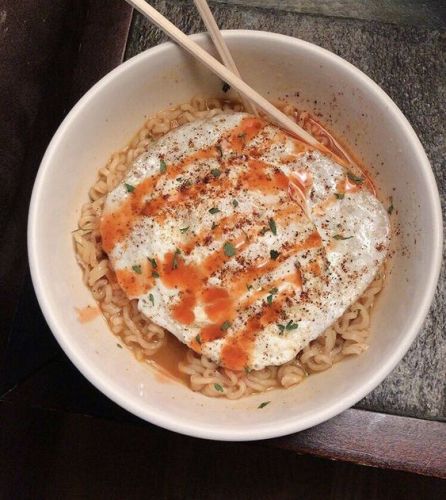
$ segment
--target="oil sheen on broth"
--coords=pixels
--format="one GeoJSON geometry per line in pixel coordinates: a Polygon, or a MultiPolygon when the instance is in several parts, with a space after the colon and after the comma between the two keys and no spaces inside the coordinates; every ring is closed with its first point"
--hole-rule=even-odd
{"type": "Polygon", "coordinates": [[[130,299],[138,299],[138,309],[153,322],[165,328],[193,350],[232,370],[255,369],[286,363],[334,322],[364,291],[385,259],[389,243],[390,226],[387,212],[375,196],[370,182],[363,174],[310,147],[263,120],[244,113],[231,113],[189,123],[169,132],[136,160],[126,177],[107,197],[100,225],[103,248],[108,254],[120,285],[130,299]]]}

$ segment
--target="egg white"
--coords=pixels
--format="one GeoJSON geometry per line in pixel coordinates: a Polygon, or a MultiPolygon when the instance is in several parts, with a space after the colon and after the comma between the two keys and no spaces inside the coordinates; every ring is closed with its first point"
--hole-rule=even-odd
{"type": "MultiPolygon", "coordinates": [[[[346,169],[318,151],[296,151],[296,140],[288,137],[273,125],[267,125],[247,144],[247,148],[258,146],[261,152],[256,158],[288,175],[302,171],[311,173],[313,183],[305,201],[306,213],[278,227],[276,236],[270,230],[257,237],[241,254],[245,262],[252,262],[260,257],[270,258],[270,251],[281,247],[291,241],[303,241],[316,230],[323,240],[320,247],[296,253],[283,261],[273,272],[259,278],[241,299],[245,299],[270,283],[279,280],[278,293],[293,286],[288,282],[280,280],[298,266],[301,271],[306,300],[301,300],[297,292],[290,304],[283,305],[286,318],[298,324],[297,328],[283,332],[274,322],[257,333],[247,368],[258,369],[287,362],[332,324],[364,291],[385,259],[389,243],[390,227],[387,212],[377,198],[365,188],[347,194],[341,200],[335,197],[339,180],[345,177],[346,169]],[[320,262],[321,274],[317,276],[309,270],[309,262],[320,262]],[[341,232],[344,239],[335,239],[341,232]],[[283,163],[284,154],[289,158],[283,163]]],[[[255,190],[244,190],[237,186],[237,179],[246,169],[247,156],[231,150],[223,140],[223,159],[198,160],[191,163],[181,175],[181,179],[160,180],[155,188],[157,193],[174,193],[179,187],[179,182],[191,181],[228,160],[235,160],[227,176],[231,183],[230,191],[219,197],[201,197],[194,206],[176,207],[162,225],[149,217],[140,218],[127,238],[114,246],[109,256],[114,269],[131,269],[135,263],[171,252],[193,235],[208,230],[212,235],[212,224],[233,213],[243,214],[255,225],[257,221],[273,219],[277,210],[289,201],[289,194],[267,195],[255,190]],[[213,214],[208,211],[217,206],[220,212],[213,214]],[[179,229],[189,227],[186,234],[179,229]]],[[[158,174],[161,158],[168,164],[178,163],[195,151],[209,147],[226,135],[248,116],[244,113],[230,113],[186,124],[168,133],[137,159],[123,182],[107,196],[104,213],[112,213],[131,195],[126,188],[126,184],[137,185],[145,179],[158,174]]],[[[138,308],[149,319],[167,330],[188,346],[210,321],[201,305],[196,305],[194,323],[185,326],[172,318],[171,308],[179,299],[179,290],[166,287],[161,280],[156,280],[155,286],[146,293],[131,298],[138,298],[138,308]]],[[[246,310],[239,312],[224,338],[202,343],[201,352],[217,363],[222,363],[221,354],[225,342],[242,330],[247,321],[265,305],[263,296],[246,310]]],[[[209,285],[229,288],[228,270],[233,277],[244,270],[236,258],[230,260],[207,281],[209,285]]],[[[181,256],[187,262],[199,263],[211,253],[221,248],[222,242],[217,240],[193,249],[190,255],[181,256]]],[[[234,227],[231,238],[239,237],[242,231],[234,227]]]]}

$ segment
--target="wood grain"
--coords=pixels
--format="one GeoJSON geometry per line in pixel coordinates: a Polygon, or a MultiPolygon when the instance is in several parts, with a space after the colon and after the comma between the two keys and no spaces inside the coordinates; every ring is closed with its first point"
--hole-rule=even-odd
{"type": "MultiPolygon", "coordinates": [[[[9,0],[0,4],[0,165],[2,176],[0,187],[0,226],[2,236],[0,240],[0,316],[2,326],[7,328],[14,311],[27,265],[26,248],[26,222],[30,193],[40,159],[52,134],[59,123],[65,104],[65,87],[72,69],[60,63],[70,54],[75,53],[79,39],[78,27],[83,13],[78,9],[70,11],[71,17],[67,16],[71,2],[67,0],[54,3],[48,0],[24,0],[20,2],[9,0]]],[[[0,335],[0,356],[6,343],[7,335],[0,335]]]]}
{"type": "MultiPolygon", "coordinates": [[[[438,477],[446,479],[446,423],[389,415],[354,409],[350,409],[338,416],[318,426],[299,433],[276,439],[258,441],[256,445],[267,449],[278,448],[288,450],[298,454],[310,454],[326,458],[438,477]]],[[[35,407],[42,407],[118,420],[128,425],[139,424],[146,427],[156,433],[167,432],[133,417],[108,399],[83,378],[65,356],[61,354],[47,363],[31,377],[5,395],[3,399],[10,403],[35,407]]],[[[28,349],[33,346],[28,344],[28,349]]]]}
{"type": "Polygon", "coordinates": [[[8,451],[0,454],[0,499],[89,499],[126,500],[146,498],[150,499],[273,500],[315,499],[340,500],[413,500],[446,498],[446,481],[396,471],[382,470],[291,453],[286,450],[262,446],[252,443],[235,443],[213,442],[185,437],[146,424],[126,423],[80,415],[0,403],[0,450],[8,451]]]}
{"type": "MultiPolygon", "coordinates": [[[[0,165],[2,176],[0,187],[0,225],[2,237],[0,241],[0,314],[1,324],[7,328],[12,319],[27,268],[26,239],[26,225],[29,200],[33,183],[42,156],[53,134],[65,115],[83,93],[100,78],[121,62],[131,18],[132,9],[121,0],[84,0],[80,1],[64,0],[57,2],[49,0],[6,0],[0,4],[0,165]]],[[[7,334],[0,336],[0,358],[6,347],[7,334]]]]}
{"type": "Polygon", "coordinates": [[[303,432],[282,438],[270,440],[270,445],[303,453],[308,453],[337,460],[346,460],[361,464],[400,470],[439,477],[446,478],[446,423],[385,414],[353,409],[350,409],[325,423],[303,432]]]}

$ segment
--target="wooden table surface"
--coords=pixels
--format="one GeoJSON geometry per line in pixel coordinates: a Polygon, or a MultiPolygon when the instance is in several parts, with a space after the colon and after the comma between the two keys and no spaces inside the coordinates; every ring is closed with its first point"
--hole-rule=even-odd
{"type": "MultiPolygon", "coordinates": [[[[76,371],[55,342],[40,312],[31,286],[27,267],[25,237],[26,217],[31,187],[45,147],[63,117],[78,98],[94,83],[123,59],[132,12],[121,0],[99,1],[8,0],[0,8],[0,160],[2,170],[0,223],[3,230],[0,244],[1,318],[5,327],[0,342],[0,498],[138,498],[142,496],[169,498],[294,498],[298,495],[304,498],[439,498],[446,495],[445,482],[396,470],[441,477],[446,475],[446,433],[437,404],[430,407],[416,418],[408,417],[409,412],[388,414],[355,408],[315,428],[286,438],[246,444],[209,442],[177,435],[140,421],[115,405],[103,396],[76,371]],[[330,462],[315,456],[392,469],[387,471],[340,462],[330,462]]],[[[135,39],[144,35],[135,19],[131,33],[133,46],[127,46],[127,57],[135,50],[135,39]]],[[[168,10],[172,5],[166,2],[153,2],[168,10]]]]}

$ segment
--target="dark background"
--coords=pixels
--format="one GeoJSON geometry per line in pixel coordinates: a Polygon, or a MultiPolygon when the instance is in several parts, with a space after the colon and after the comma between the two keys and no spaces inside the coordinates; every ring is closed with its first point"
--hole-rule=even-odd
{"type": "MultiPolygon", "coordinates": [[[[136,419],[105,398],[78,373],[55,342],[39,310],[29,278],[26,250],[26,216],[33,181],[45,148],[64,115],[92,84],[126,57],[161,41],[161,36],[136,16],[130,25],[132,13],[122,0],[1,0],[0,5],[0,238],[0,296],[2,328],[0,343],[0,498],[309,498],[445,498],[445,483],[438,479],[297,454],[306,451],[289,440],[277,446],[270,443],[217,443],[179,436],[136,419]]],[[[332,49],[358,65],[383,85],[415,125],[432,161],[442,193],[444,186],[444,77],[445,21],[440,2],[336,2],[336,9],[329,9],[329,2],[280,2],[280,9],[273,9],[275,1],[211,1],[221,26],[262,28],[267,19],[271,30],[282,32],[299,27],[299,36],[332,49]],[[358,32],[370,37],[365,60],[347,51],[351,38],[358,32]],[[403,74],[408,57],[414,76],[411,85],[394,76],[403,74]],[[376,46],[385,42],[393,49],[384,56],[377,56],[376,46]],[[420,110],[431,108],[428,124],[417,120],[420,110]],[[387,62],[392,78],[380,80],[380,68],[387,62]]],[[[362,408],[414,417],[444,421],[444,365],[439,365],[440,379],[430,380],[415,396],[387,385],[364,402],[362,408]]],[[[186,2],[152,2],[187,32],[203,29],[186,2]]],[[[429,354],[444,328],[444,281],[437,295],[437,314],[429,320],[419,347],[429,354]]],[[[402,465],[410,452],[401,447],[399,457],[402,465]]],[[[410,357],[406,364],[416,371],[417,356],[410,357]]],[[[420,427],[420,443],[430,427],[420,427]]],[[[435,446],[434,435],[432,457],[445,448],[435,446]]],[[[362,463],[375,463],[364,451],[362,463]]],[[[396,376],[404,377],[404,362],[396,376]]]]}

